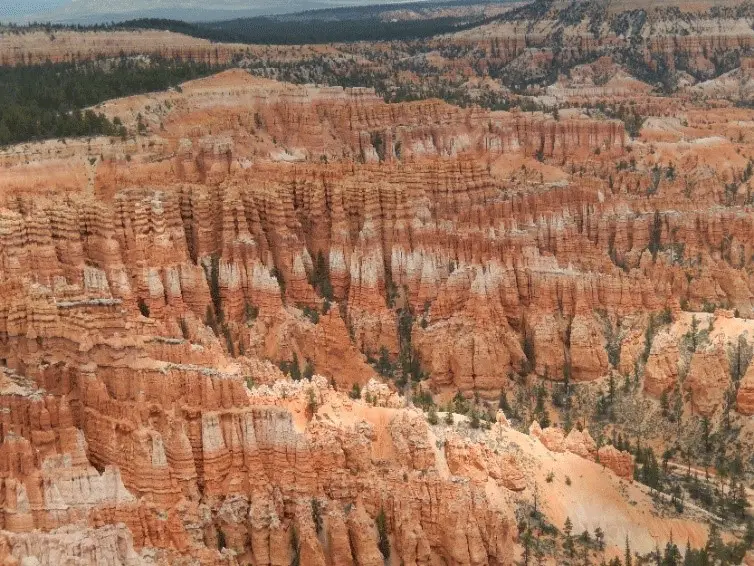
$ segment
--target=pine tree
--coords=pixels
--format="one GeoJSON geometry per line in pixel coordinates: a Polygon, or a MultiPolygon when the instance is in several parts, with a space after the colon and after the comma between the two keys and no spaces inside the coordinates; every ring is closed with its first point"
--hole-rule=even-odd
{"type": "Polygon", "coordinates": [[[311,381],[315,373],[315,371],[314,366],[310,360],[307,360],[305,366],[303,374],[303,377],[308,380],[311,381]]]}
{"type": "Polygon", "coordinates": [[[312,518],[315,528],[316,533],[319,534],[321,533],[323,526],[323,522],[320,502],[317,498],[312,498],[311,503],[312,514],[312,518]]]}
{"type": "Polygon", "coordinates": [[[573,558],[575,552],[575,548],[573,539],[572,534],[573,525],[569,517],[567,517],[564,526],[564,530],[565,540],[563,544],[563,548],[567,553],[570,558],[573,558]]]}
{"type": "Polygon", "coordinates": [[[429,408],[428,415],[427,419],[428,419],[429,424],[434,425],[438,424],[439,421],[437,412],[436,407],[433,403],[429,408]]]}
{"type": "Polygon", "coordinates": [[[307,409],[310,415],[315,415],[318,405],[314,388],[310,387],[307,392],[307,409]]]}
{"type": "Polygon", "coordinates": [[[655,211],[653,221],[650,227],[649,240],[649,250],[654,260],[658,252],[661,248],[662,224],[662,220],[659,211],[655,211]]]}
{"type": "Polygon", "coordinates": [[[663,391],[661,395],[660,401],[661,409],[663,417],[667,418],[669,413],[669,402],[668,395],[667,391],[663,391]]]}
{"type": "Polygon", "coordinates": [[[545,566],[545,553],[540,540],[539,536],[538,534],[535,544],[535,550],[536,566],[545,566]]]}
{"type": "Polygon", "coordinates": [[[334,295],[331,283],[330,276],[329,267],[322,251],[318,251],[311,282],[317,292],[328,301],[334,301],[334,295]]]}
{"type": "Polygon", "coordinates": [[[629,538],[627,534],[625,543],[625,547],[624,566],[633,566],[633,559],[631,551],[629,538]]]}
{"type": "Polygon", "coordinates": [[[604,540],[604,532],[599,526],[595,528],[594,534],[598,549],[603,552],[605,547],[604,540]]]}
{"type": "Polygon", "coordinates": [[[527,527],[522,537],[522,543],[524,552],[523,557],[523,566],[529,566],[530,560],[532,541],[532,533],[531,529],[527,527]]]}
{"type": "Polygon", "coordinates": [[[746,523],[746,528],[744,536],[744,542],[750,547],[754,546],[754,519],[749,519],[746,523]]]}
{"type": "Polygon", "coordinates": [[[361,388],[358,383],[354,383],[351,391],[348,396],[352,399],[357,400],[361,398],[361,388]]]}
{"type": "Polygon", "coordinates": [[[582,549],[582,566],[591,566],[591,563],[589,553],[589,547],[585,545],[584,545],[582,549]]]}
{"type": "Polygon", "coordinates": [[[507,399],[507,395],[505,391],[501,391],[499,402],[499,409],[503,410],[507,417],[510,413],[510,406],[507,399]]]}
{"type": "Polygon", "coordinates": [[[447,425],[453,425],[454,423],[454,418],[452,410],[452,408],[450,405],[446,408],[445,423],[447,425]]]}
{"type": "Polygon", "coordinates": [[[291,566],[300,566],[300,546],[299,537],[295,526],[291,526],[291,536],[290,541],[292,558],[291,559],[291,566]]]}
{"type": "Polygon", "coordinates": [[[708,455],[711,451],[711,428],[709,418],[705,416],[702,420],[702,436],[704,451],[708,455]]]}
{"type": "Polygon", "coordinates": [[[298,355],[294,352],[293,357],[290,368],[290,372],[291,378],[295,381],[300,381],[302,377],[301,371],[299,365],[298,355]]]}
{"type": "Polygon", "coordinates": [[[390,542],[388,536],[388,529],[386,515],[382,506],[376,520],[376,524],[378,532],[378,547],[384,559],[387,560],[390,558],[390,542]]]}
{"type": "Polygon", "coordinates": [[[217,544],[218,550],[222,550],[222,549],[226,548],[227,544],[225,535],[224,531],[220,528],[218,528],[217,544]]]}
{"type": "Polygon", "coordinates": [[[662,566],[681,566],[681,555],[677,545],[673,542],[672,533],[671,534],[671,538],[666,544],[664,554],[662,558],[662,566]]]}
{"type": "Polygon", "coordinates": [[[478,429],[480,426],[480,418],[478,412],[476,408],[474,408],[471,410],[469,426],[473,429],[478,429]]]}
{"type": "Polygon", "coordinates": [[[695,314],[692,317],[691,326],[690,330],[686,334],[689,340],[690,349],[691,353],[695,352],[698,346],[698,336],[699,322],[695,314]]]}
{"type": "Polygon", "coordinates": [[[753,351],[752,347],[743,335],[739,335],[736,345],[729,347],[728,354],[730,370],[731,376],[734,382],[738,382],[746,372],[752,359],[753,351]]]}
{"type": "Polygon", "coordinates": [[[717,555],[724,544],[721,538],[718,526],[712,521],[710,524],[707,543],[705,549],[708,555],[713,556],[717,555]]]}
{"type": "Polygon", "coordinates": [[[205,325],[211,328],[216,335],[217,333],[217,323],[212,306],[208,304],[206,308],[205,317],[204,321],[205,325]]]}

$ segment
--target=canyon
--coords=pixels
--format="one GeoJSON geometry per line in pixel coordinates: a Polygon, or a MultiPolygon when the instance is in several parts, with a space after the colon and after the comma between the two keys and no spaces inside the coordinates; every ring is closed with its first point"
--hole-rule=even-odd
{"type": "Polygon", "coordinates": [[[563,540],[599,530],[603,543],[579,542],[589,564],[636,556],[637,562],[673,543],[703,549],[720,529],[727,544],[746,544],[754,451],[754,248],[754,111],[749,109],[752,33],[746,5],[719,13],[650,11],[648,24],[634,11],[606,12],[606,20],[592,29],[578,6],[536,2],[495,14],[491,23],[419,42],[424,52],[399,66],[406,42],[296,46],[220,44],[163,31],[40,31],[0,36],[0,64],[23,65],[129,56],[197,59],[222,66],[217,73],[164,90],[104,101],[91,109],[125,126],[128,135],[30,141],[0,149],[0,564],[167,564],[499,566],[533,562],[552,564],[576,564],[563,540]],[[457,78],[475,103],[414,95],[398,102],[386,91],[457,78]],[[382,67],[394,82],[341,87],[342,71],[382,67]],[[527,85],[510,89],[495,76],[495,65],[522,72],[527,85]],[[664,81],[653,82],[625,51],[629,44],[664,81]],[[691,494],[694,481],[710,487],[719,506],[691,494]],[[554,59],[569,66],[552,77],[536,70],[554,59]],[[507,104],[483,104],[490,88],[507,104]],[[323,60],[333,64],[325,81],[318,73],[323,60]],[[742,493],[742,515],[728,510],[742,493]],[[649,473],[663,467],[661,483],[649,473]]]}

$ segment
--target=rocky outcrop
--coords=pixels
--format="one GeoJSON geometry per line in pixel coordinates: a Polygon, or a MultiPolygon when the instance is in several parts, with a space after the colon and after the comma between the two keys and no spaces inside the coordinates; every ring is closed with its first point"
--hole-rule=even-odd
{"type": "Polygon", "coordinates": [[[690,393],[692,406],[695,411],[704,416],[710,417],[722,403],[730,382],[727,370],[727,361],[723,352],[715,349],[696,352],[691,359],[687,376],[684,385],[686,389],[690,393]]]}
{"type": "Polygon", "coordinates": [[[547,427],[543,430],[537,421],[533,421],[529,429],[529,434],[537,439],[549,450],[555,452],[562,452],[566,450],[565,439],[565,435],[561,429],[553,427],[547,427]]]}
{"type": "Polygon", "coordinates": [[[234,55],[245,52],[246,48],[239,44],[218,44],[172,32],[141,30],[137,31],[79,32],[63,30],[48,33],[34,30],[24,33],[3,32],[0,36],[0,63],[4,66],[43,64],[47,61],[56,62],[70,62],[107,57],[117,57],[121,55],[145,55],[158,54],[165,58],[177,58],[217,64],[228,63],[234,55]]]}
{"type": "MultiPolygon", "coordinates": [[[[29,380],[6,370],[2,400],[13,404],[13,414],[29,416],[4,425],[0,456],[5,497],[2,516],[7,553],[20,558],[34,554],[41,564],[52,564],[60,553],[87,563],[142,564],[136,549],[153,546],[167,563],[187,553],[208,564],[236,563],[214,549],[227,547],[264,565],[290,562],[294,524],[302,553],[313,563],[381,563],[374,520],[379,509],[385,509],[390,524],[405,526],[394,534],[396,556],[412,557],[418,546],[428,559],[456,559],[469,565],[471,558],[442,541],[464,541],[484,563],[511,564],[514,526],[485,501],[484,487],[442,480],[435,471],[435,454],[424,416],[406,409],[375,408],[370,421],[358,420],[349,426],[343,418],[356,408],[321,377],[305,382],[279,382],[248,391],[240,373],[225,373],[199,365],[165,363],[143,357],[140,368],[107,364],[106,356],[83,367],[72,382],[63,380],[59,370],[39,379],[69,389],[80,403],[74,411],[55,403],[56,397],[43,395],[29,380]],[[302,431],[296,428],[293,412],[309,403],[311,421],[302,431]],[[73,521],[88,521],[97,531],[54,530],[73,521]],[[321,526],[312,523],[312,497],[319,501],[321,526]],[[429,504],[439,515],[424,519],[419,510],[429,504]],[[330,418],[320,419],[315,406],[327,404],[330,418]],[[89,460],[105,470],[101,474],[89,465],[89,460]],[[379,452],[394,455],[385,460],[379,452]]],[[[510,456],[499,460],[489,473],[507,487],[521,489],[522,476],[510,456]]],[[[101,346],[100,353],[116,351],[101,346]]]]}
{"type": "Polygon", "coordinates": [[[450,471],[455,475],[467,477],[483,484],[490,478],[496,480],[498,484],[512,491],[521,491],[527,488],[526,479],[523,472],[511,455],[499,456],[490,450],[484,445],[471,442],[455,433],[450,432],[445,434],[444,445],[444,454],[450,471]]]}
{"type": "Polygon", "coordinates": [[[95,529],[82,529],[71,526],[63,527],[49,533],[36,532],[20,534],[0,530],[0,558],[3,564],[18,564],[43,566],[57,564],[64,566],[76,564],[89,564],[97,566],[113,565],[118,566],[139,566],[147,562],[134,550],[131,534],[126,526],[121,524],[117,526],[110,525],[95,529]]]}
{"type": "Polygon", "coordinates": [[[739,385],[736,400],[736,410],[741,414],[749,416],[754,415],[754,369],[752,369],[754,366],[750,366],[739,385]]]}
{"type": "Polygon", "coordinates": [[[576,454],[584,458],[590,459],[594,459],[597,449],[596,443],[586,429],[580,431],[574,427],[567,435],[565,439],[565,449],[569,452],[576,454]]]}
{"type": "Polygon", "coordinates": [[[644,390],[649,394],[657,398],[661,397],[663,393],[668,393],[676,386],[678,379],[678,366],[680,354],[677,338],[668,332],[661,332],[653,341],[644,371],[644,390]]]}
{"type": "Polygon", "coordinates": [[[619,477],[632,480],[634,468],[633,457],[630,452],[617,450],[613,445],[604,445],[598,449],[596,444],[587,430],[580,431],[574,428],[566,436],[561,429],[553,427],[541,428],[538,422],[534,421],[529,430],[530,435],[538,439],[547,449],[553,452],[563,452],[567,451],[590,460],[595,460],[611,470],[619,477]]]}
{"type": "Polygon", "coordinates": [[[599,463],[613,471],[618,476],[625,479],[633,480],[634,464],[633,456],[628,452],[620,451],[611,445],[606,445],[599,448],[597,452],[597,458],[599,463]]]}
{"type": "MultiPolygon", "coordinates": [[[[730,388],[726,345],[751,328],[754,221],[748,207],[746,109],[684,107],[685,117],[657,115],[646,127],[664,140],[628,141],[622,123],[572,108],[560,115],[461,108],[434,99],[389,105],[369,89],[285,85],[236,70],[183,85],[175,91],[105,103],[98,109],[133,126],[140,113],[150,132],[132,139],[34,143],[0,152],[0,521],[0,555],[54,564],[56,555],[109,564],[174,563],[285,565],[298,553],[302,565],[382,564],[376,519],[384,517],[394,563],[509,566],[517,555],[513,503],[523,501],[545,462],[597,460],[623,479],[633,477],[632,454],[596,444],[587,430],[530,425],[531,439],[514,431],[501,412],[489,432],[457,414],[452,425],[435,423],[417,407],[429,394],[446,403],[459,392],[485,413],[516,399],[515,425],[530,420],[537,385],[549,411],[568,381],[574,411],[594,411],[594,399],[620,375],[628,377],[621,403],[684,389],[692,412],[715,419],[730,388]],[[744,138],[710,139],[735,127],[744,138]],[[706,319],[685,342],[694,314],[706,319]],[[687,374],[683,356],[693,350],[687,374]]],[[[525,43],[546,37],[534,28],[526,40],[507,42],[497,55],[542,63],[525,43]]],[[[736,406],[743,419],[753,413],[751,369],[739,383],[736,406]]],[[[666,102],[642,100],[642,110],[673,113],[666,102]]]]}

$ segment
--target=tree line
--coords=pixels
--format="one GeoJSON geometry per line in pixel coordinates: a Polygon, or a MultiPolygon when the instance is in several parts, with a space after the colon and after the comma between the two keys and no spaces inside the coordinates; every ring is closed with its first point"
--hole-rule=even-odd
{"type": "Polygon", "coordinates": [[[118,135],[125,136],[127,132],[119,120],[111,120],[87,108],[109,99],[147,92],[163,90],[180,83],[216,72],[220,67],[193,61],[169,60],[158,57],[142,58],[122,58],[74,63],[49,63],[38,66],[0,66],[0,146],[43,139],[98,135],[118,135]]]}

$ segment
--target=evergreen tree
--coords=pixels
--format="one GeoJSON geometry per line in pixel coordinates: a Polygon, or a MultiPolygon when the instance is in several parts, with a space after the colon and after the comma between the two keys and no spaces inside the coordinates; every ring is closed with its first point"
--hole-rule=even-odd
{"type": "Polygon", "coordinates": [[[330,277],[329,266],[321,249],[317,254],[311,281],[312,285],[318,293],[328,301],[334,301],[334,295],[330,277]]]}
{"type": "Polygon", "coordinates": [[[438,424],[439,421],[437,412],[436,407],[433,403],[429,408],[428,415],[428,420],[429,424],[434,425],[438,424]]]}
{"type": "Polygon", "coordinates": [[[735,344],[729,347],[728,353],[729,367],[733,382],[738,382],[746,372],[752,360],[753,350],[752,346],[743,335],[739,335],[735,344]]]}
{"type": "Polygon", "coordinates": [[[448,425],[453,425],[454,423],[454,418],[451,406],[446,407],[445,424],[448,425]]]}
{"type": "Polygon", "coordinates": [[[536,566],[545,566],[545,553],[543,548],[538,534],[535,544],[535,550],[536,566]]]}
{"type": "Polygon", "coordinates": [[[386,347],[382,346],[380,349],[380,354],[377,362],[375,368],[380,375],[384,377],[393,377],[394,370],[393,366],[391,362],[389,353],[386,347]]]}
{"type": "Polygon", "coordinates": [[[218,550],[222,550],[226,548],[227,544],[225,535],[224,531],[220,528],[218,528],[217,535],[217,546],[218,550]]]}
{"type": "Polygon", "coordinates": [[[591,566],[591,564],[589,552],[589,548],[586,544],[582,548],[582,562],[581,566],[591,566]]]}
{"type": "Polygon", "coordinates": [[[384,559],[387,560],[390,558],[391,549],[390,548],[390,543],[388,535],[388,529],[386,515],[382,506],[376,520],[376,524],[378,532],[378,547],[384,559]]]}
{"type": "Polygon", "coordinates": [[[563,543],[563,548],[570,558],[574,558],[575,548],[572,533],[573,525],[569,517],[567,517],[564,526],[564,531],[565,539],[563,543]]]}
{"type": "Polygon", "coordinates": [[[290,367],[290,372],[291,378],[295,381],[301,381],[302,376],[299,364],[299,360],[297,354],[294,352],[292,361],[290,367]]]}
{"type": "Polygon", "coordinates": [[[667,542],[662,560],[661,566],[681,566],[681,556],[680,552],[678,548],[673,542],[671,536],[671,540],[667,542]]]}
{"type": "Polygon", "coordinates": [[[744,537],[744,543],[749,547],[754,547],[754,519],[749,518],[746,522],[746,525],[744,537]]]}
{"type": "Polygon", "coordinates": [[[307,360],[305,366],[303,374],[303,377],[308,380],[311,381],[315,373],[315,369],[314,366],[310,360],[307,360]]]}
{"type": "Polygon", "coordinates": [[[595,528],[594,534],[598,549],[603,552],[605,547],[604,538],[604,532],[599,526],[595,528]]]}
{"type": "Polygon", "coordinates": [[[291,526],[291,531],[290,543],[291,549],[291,566],[300,566],[301,563],[300,558],[300,543],[298,534],[295,526],[291,526]]]}
{"type": "Polygon", "coordinates": [[[478,429],[480,426],[480,419],[479,414],[476,408],[471,409],[469,425],[472,429],[478,429]]]}
{"type": "Polygon", "coordinates": [[[508,401],[506,392],[501,390],[498,407],[506,414],[506,416],[510,414],[511,409],[508,401]]]}
{"type": "Polygon", "coordinates": [[[654,259],[661,248],[662,224],[662,220],[659,211],[655,211],[653,221],[650,226],[649,243],[649,250],[653,258],[654,259]]]}
{"type": "Polygon", "coordinates": [[[348,396],[352,399],[357,400],[361,398],[361,388],[358,383],[354,383],[351,391],[348,396]]]}
{"type": "Polygon", "coordinates": [[[718,554],[723,546],[723,542],[718,527],[714,522],[710,522],[708,537],[705,549],[706,553],[711,556],[714,556],[718,554]]]}
{"type": "MultiPolygon", "coordinates": [[[[124,58],[103,62],[98,60],[28,66],[0,66],[0,145],[41,139],[103,135],[126,137],[128,133],[118,117],[111,121],[102,114],[82,109],[106,100],[144,92],[159,91],[184,81],[213,73],[222,68],[201,63],[168,59],[153,56],[146,62],[137,58],[124,58]]],[[[140,134],[148,131],[143,116],[136,123],[140,134]]]]}
{"type": "Polygon", "coordinates": [[[323,526],[323,521],[322,516],[321,505],[318,499],[312,497],[311,504],[312,514],[312,518],[315,528],[316,533],[319,534],[321,533],[323,526]]]}
{"type": "Polygon", "coordinates": [[[684,555],[684,559],[683,566],[693,566],[694,557],[693,552],[691,548],[690,542],[687,538],[687,542],[684,555]]]}
{"type": "Polygon", "coordinates": [[[524,533],[521,538],[523,549],[523,566],[529,566],[530,562],[532,542],[533,538],[531,529],[527,527],[524,533]]]}

